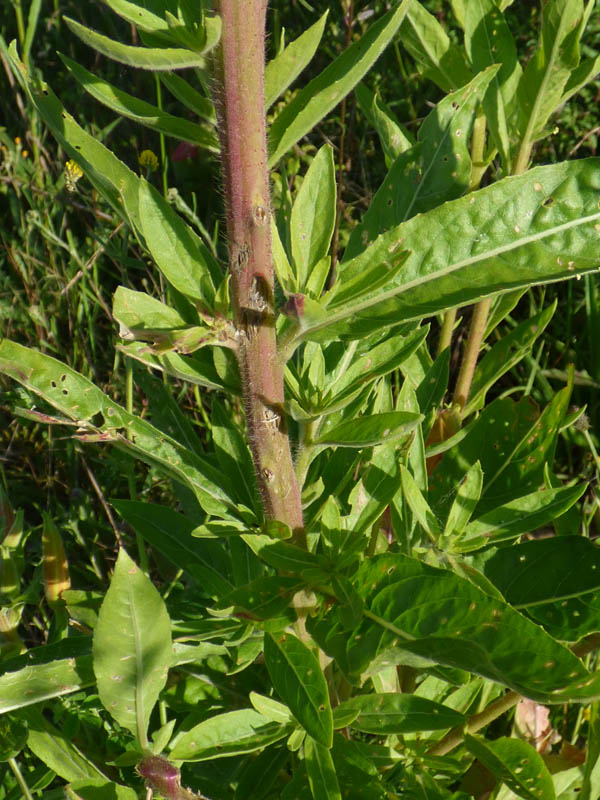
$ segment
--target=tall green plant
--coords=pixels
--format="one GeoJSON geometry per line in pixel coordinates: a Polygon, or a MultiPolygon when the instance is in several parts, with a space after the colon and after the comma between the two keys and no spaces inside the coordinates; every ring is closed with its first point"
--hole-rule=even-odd
{"type": "Polygon", "coordinates": [[[170,429],[115,402],[93,383],[54,359],[6,339],[0,342],[0,371],[18,381],[83,442],[108,442],[152,465],[188,491],[180,510],[135,499],[111,501],[117,512],[150,547],[181,570],[181,592],[165,599],[122,547],[105,597],[62,591],[68,613],[94,630],[92,635],[64,636],[7,664],[0,683],[5,758],[28,792],[18,757],[26,747],[81,797],[133,797],[135,780],[174,800],[192,797],[182,782],[213,798],[301,798],[466,797],[496,786],[496,797],[596,797],[597,726],[592,718],[587,759],[581,769],[566,750],[558,766],[523,724],[521,739],[500,722],[501,738],[475,736],[525,698],[541,713],[542,704],[597,703],[600,677],[577,657],[593,651],[600,618],[598,548],[578,531],[575,504],[586,486],[563,486],[551,469],[558,436],[577,417],[568,410],[573,378],[544,409],[503,396],[487,403],[487,391],[538,341],[554,310],[544,309],[496,342],[476,365],[482,342],[508,314],[525,288],[598,270],[600,160],[588,159],[527,170],[534,143],[544,136],[552,113],[596,73],[597,62],[580,61],[580,40],[594,4],[575,0],[551,0],[544,5],[539,47],[523,70],[502,11],[510,2],[452,2],[466,45],[458,51],[436,19],[414,0],[395,5],[280,107],[267,132],[265,107],[279,98],[308,64],[325,30],[324,16],[264,67],[266,0],[221,0],[202,12],[188,2],[104,0],[114,12],[137,28],[142,46],[123,44],[68,20],[72,31],[102,54],[128,65],[156,71],[165,87],[203,122],[173,117],[65,60],[81,86],[116,112],[210,151],[220,148],[227,229],[228,270],[158,190],[76,123],[45,82],[10,52],[15,73],[58,142],[150,255],[168,285],[163,298],[120,287],[113,303],[125,357],[214,392],[209,443],[199,441],[174,403],[170,429]],[[273,208],[269,174],[287,155],[363,79],[388,44],[397,38],[447,94],[426,117],[414,141],[363,86],[357,91],[390,161],[389,172],[331,274],[331,250],[337,204],[333,153],[327,143],[316,152],[290,207],[273,208]],[[118,751],[98,764],[40,713],[38,705],[94,686],[118,751]],[[445,313],[443,343],[452,342],[453,308],[480,302],[454,403],[445,410],[450,350],[432,356],[428,318],[445,313]],[[556,537],[528,536],[553,524],[556,537]],[[478,189],[489,168],[498,180],[478,189]]]}

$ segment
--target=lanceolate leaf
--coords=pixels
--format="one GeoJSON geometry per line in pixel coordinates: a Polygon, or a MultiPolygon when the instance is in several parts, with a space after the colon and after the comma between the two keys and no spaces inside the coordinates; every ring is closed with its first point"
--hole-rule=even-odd
{"type": "Polygon", "coordinates": [[[315,443],[317,445],[323,445],[349,447],[370,447],[408,434],[417,427],[422,419],[421,415],[407,412],[386,412],[388,413],[377,414],[350,419],[321,433],[315,443]]]}
{"type": "Polygon", "coordinates": [[[141,30],[152,33],[168,32],[169,28],[168,24],[166,20],[136,2],[132,2],[129,0],[103,0],[103,2],[113,10],[118,15],[141,30]]]}
{"type": "Polygon", "coordinates": [[[34,664],[5,672],[0,676],[0,714],[12,711],[33,704],[78,691],[93,684],[94,680],[91,655],[88,648],[86,653],[67,658],[57,658],[47,663],[34,664]]]}
{"type": "Polygon", "coordinates": [[[587,487],[583,484],[579,486],[540,490],[514,499],[505,504],[492,509],[468,524],[464,532],[453,544],[452,549],[456,552],[467,552],[517,537],[525,533],[533,532],[542,528],[567,511],[581,496],[587,487]]]}
{"type": "Polygon", "coordinates": [[[418,131],[419,144],[399,156],[390,169],[359,225],[353,231],[344,255],[344,262],[362,251],[382,232],[394,227],[419,213],[428,211],[446,200],[454,199],[466,191],[471,177],[471,162],[469,144],[475,114],[482,102],[488,87],[498,71],[498,66],[494,65],[478,74],[469,84],[444,98],[429,114],[418,131]]]}
{"type": "Polygon", "coordinates": [[[503,15],[493,0],[472,0],[464,4],[465,45],[474,70],[478,72],[493,64],[501,64],[500,70],[494,77],[485,97],[483,104],[490,130],[502,157],[507,173],[510,165],[510,143],[508,119],[510,107],[513,100],[521,73],[515,42],[503,15]]]}
{"type": "Polygon", "coordinates": [[[401,41],[426,75],[445,91],[450,92],[467,83],[472,77],[461,50],[452,43],[440,23],[419,1],[411,4],[401,29],[401,41]]]}
{"type": "Polygon", "coordinates": [[[295,266],[298,291],[303,292],[313,267],[328,253],[335,222],[336,195],[335,168],[333,157],[333,149],[328,145],[324,145],[317,153],[313,159],[296,197],[291,213],[290,226],[292,254],[295,266]]]}
{"type": "Polygon", "coordinates": [[[403,0],[399,7],[391,10],[375,23],[360,40],[352,45],[336,58],[334,62],[297,94],[275,119],[270,130],[270,153],[269,166],[274,166],[285,153],[303,136],[308,132],[341,101],[346,94],[360,81],[394,36],[409,6],[409,0],[403,0]]]}
{"type": "MultiPolygon", "coordinates": [[[[354,583],[365,604],[365,621],[346,640],[348,667],[353,677],[364,673],[373,659],[385,657],[386,663],[394,663],[396,651],[399,659],[406,658],[405,651],[427,658],[433,662],[467,670],[507,685],[535,701],[555,703],[597,697],[600,692],[600,676],[590,674],[572,653],[511,607],[485,593],[466,580],[447,570],[438,569],[399,554],[375,556],[360,566],[354,583]]],[[[334,632],[335,610],[328,626],[334,632]]]]}
{"type": "Polygon", "coordinates": [[[264,653],[265,663],[276,691],[308,734],[326,748],[332,747],[333,721],[327,685],[318,660],[311,650],[295,636],[288,634],[276,638],[267,633],[265,637],[264,653]]]}
{"type": "Polygon", "coordinates": [[[74,20],[64,17],[65,21],[70,29],[86,44],[106,56],[121,63],[134,67],[151,70],[170,70],[204,66],[206,60],[198,53],[182,48],[153,48],[125,45],[115,41],[84,26],[74,20]]]}
{"type": "Polygon", "coordinates": [[[11,45],[10,53],[12,62],[23,78],[34,106],[68,156],[78,164],[86,177],[100,192],[113,207],[119,216],[127,218],[141,237],[142,233],[137,200],[139,177],[96,138],[79,126],[71,115],[66,112],[48,85],[42,82],[38,85],[31,82],[28,72],[18,58],[15,47],[11,45]]]}
{"type": "Polygon", "coordinates": [[[552,777],[542,757],[528,742],[514,738],[503,737],[490,741],[467,734],[465,738],[465,745],[498,779],[515,792],[517,796],[526,800],[554,800],[555,794],[552,777]]]}
{"type": "Polygon", "coordinates": [[[579,63],[578,25],[583,15],[583,0],[550,0],[543,9],[540,45],[526,67],[519,84],[518,91],[520,114],[521,133],[525,141],[534,141],[542,136],[544,128],[550,116],[562,102],[563,93],[573,71],[579,63]]]}
{"type": "Polygon", "coordinates": [[[295,40],[288,45],[273,59],[265,67],[265,107],[267,110],[298,76],[311,60],[315,53],[323,34],[328,14],[328,9],[317,21],[295,40]]]}
{"type": "Polygon", "coordinates": [[[130,413],[109,398],[90,381],[57,360],[7,340],[1,340],[0,345],[0,372],[8,375],[55,407],[64,416],[67,423],[76,423],[78,437],[84,441],[100,441],[113,443],[120,448],[133,452],[141,459],[154,464],[194,490],[203,506],[211,512],[227,516],[226,507],[234,504],[220,487],[220,474],[215,468],[175,440],[164,434],[146,421],[130,413]]]}
{"type": "Polygon", "coordinates": [[[172,660],[172,649],[169,617],[165,605],[156,588],[121,548],[115,567],[114,574],[99,613],[93,641],[94,670],[102,703],[120,725],[132,732],[143,748],[145,744],[150,714],[167,679],[167,672],[172,660]]]}
{"type": "Polygon", "coordinates": [[[329,312],[305,322],[297,338],[306,338],[327,327],[329,336],[351,335],[357,338],[382,327],[431,314],[523,285],[561,280],[599,267],[600,215],[597,198],[600,185],[600,160],[592,158],[533,169],[521,176],[507,178],[468,196],[450,202],[406,222],[381,236],[363,253],[340,266],[338,282],[323,300],[329,312]],[[350,303],[338,304],[337,295],[371,265],[384,264],[399,250],[410,252],[400,269],[391,273],[391,282],[373,292],[365,285],[363,295],[350,303]]]}
{"type": "Polygon", "coordinates": [[[358,695],[338,705],[334,712],[334,722],[337,714],[345,714],[354,710],[359,714],[348,724],[356,730],[379,735],[396,734],[446,729],[459,725],[464,721],[463,715],[452,709],[440,704],[413,694],[385,693],[358,695]]]}
{"type": "Polygon", "coordinates": [[[329,800],[342,800],[342,798],[333,760],[329,749],[308,736],[305,742],[304,751],[308,778],[313,800],[321,800],[325,797],[329,800]]]}
{"type": "Polygon", "coordinates": [[[158,266],[172,285],[186,296],[202,302],[205,307],[211,310],[215,297],[215,288],[211,273],[216,268],[212,263],[212,257],[200,239],[175,211],[147,181],[141,179],[139,183],[139,205],[142,229],[151,253],[158,266]]]}
{"type": "Polygon", "coordinates": [[[200,723],[179,737],[170,753],[170,757],[175,760],[194,761],[209,760],[262,750],[290,733],[290,727],[273,721],[253,709],[243,709],[214,716],[200,723]]]}
{"type": "Polygon", "coordinates": [[[96,75],[89,72],[66,56],[59,54],[61,59],[76,79],[91,96],[117,113],[156,131],[191,143],[217,153],[219,149],[217,135],[211,130],[185,119],[174,116],[143,100],[137,98],[103,80],[96,75]]]}
{"type": "Polygon", "coordinates": [[[168,507],[137,501],[115,500],[111,503],[117,511],[136,532],[140,535],[155,549],[167,558],[178,568],[183,570],[195,580],[203,592],[217,599],[234,589],[227,577],[223,575],[211,557],[215,543],[199,542],[192,538],[197,523],[168,507]]]}

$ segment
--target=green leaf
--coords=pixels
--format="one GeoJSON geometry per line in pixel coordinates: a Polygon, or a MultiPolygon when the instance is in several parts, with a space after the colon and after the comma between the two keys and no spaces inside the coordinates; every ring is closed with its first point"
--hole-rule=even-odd
{"type": "Polygon", "coordinates": [[[205,59],[198,53],[182,48],[154,48],[125,45],[96,32],[67,17],[63,17],[70,30],[86,44],[109,58],[132,67],[151,70],[172,70],[193,67],[204,67],[205,59]]]}
{"type": "Polygon", "coordinates": [[[264,647],[265,662],[275,690],[290,709],[296,719],[313,739],[327,749],[332,746],[333,720],[327,685],[318,660],[311,650],[301,641],[290,633],[277,638],[266,632],[264,647]]]}
{"type": "Polygon", "coordinates": [[[65,797],[69,800],[78,800],[79,797],[83,800],[136,800],[137,794],[134,789],[120,785],[111,781],[103,780],[80,779],[71,781],[65,789],[65,797]]]}
{"type": "Polygon", "coordinates": [[[211,422],[211,431],[217,460],[223,475],[227,475],[229,481],[234,483],[237,501],[253,510],[259,520],[263,517],[255,477],[255,471],[250,450],[243,432],[233,423],[231,409],[226,407],[215,398],[212,405],[211,422]]]}
{"type": "Polygon", "coordinates": [[[322,561],[319,557],[308,551],[284,541],[277,541],[266,535],[248,534],[242,534],[242,538],[256,555],[275,568],[290,572],[297,572],[301,573],[308,569],[322,569],[323,565],[322,561]]]}
{"type": "Polygon", "coordinates": [[[457,305],[463,305],[493,294],[526,285],[556,281],[598,268],[597,247],[600,240],[600,211],[597,204],[599,159],[582,160],[533,169],[521,176],[507,178],[481,190],[415,217],[377,238],[367,250],[339,267],[337,283],[321,302],[330,312],[304,321],[297,339],[306,338],[327,327],[330,338],[352,335],[354,339],[391,324],[434,314],[457,305]],[[349,302],[337,302],[347,284],[358,279],[368,269],[385,264],[393,253],[401,250],[410,253],[399,271],[392,272],[386,285],[371,291],[365,286],[362,295],[349,302]]]}
{"type": "MultiPolygon", "coordinates": [[[[399,554],[386,554],[373,557],[361,565],[354,580],[355,586],[365,603],[364,622],[349,635],[345,632],[344,646],[349,674],[354,679],[364,673],[375,658],[388,664],[403,663],[407,651],[436,663],[469,671],[506,685],[538,702],[556,703],[597,697],[600,691],[600,675],[589,673],[576,656],[549,636],[539,627],[508,605],[484,592],[466,580],[447,570],[436,568],[399,554]]],[[[328,653],[341,631],[336,625],[338,613],[334,608],[328,615],[329,640],[325,641],[313,625],[311,631],[328,653]]]]}
{"type": "Polygon", "coordinates": [[[172,115],[145,101],[139,99],[110,84],[95,74],[91,73],[66,56],[59,53],[60,58],[76,79],[91,96],[117,113],[160,133],[194,144],[214,152],[219,152],[218,138],[213,131],[190,121],[172,115]]]}
{"type": "Polygon", "coordinates": [[[305,739],[304,750],[306,769],[313,800],[322,800],[326,798],[330,800],[342,800],[342,798],[334,764],[329,748],[309,736],[305,739]]]}
{"type": "Polygon", "coordinates": [[[18,757],[19,753],[24,749],[27,743],[28,733],[28,729],[24,722],[11,715],[5,714],[0,719],[0,763],[9,761],[18,757]]]}
{"type": "Polygon", "coordinates": [[[391,10],[369,28],[364,36],[345,50],[319,75],[300,91],[294,98],[279,114],[271,125],[269,136],[270,151],[269,166],[273,167],[286,152],[303,136],[307,133],[341,101],[365,75],[397,32],[410,4],[410,0],[403,0],[399,7],[391,10]]]}
{"type": "Polygon", "coordinates": [[[549,118],[562,102],[564,92],[573,71],[579,63],[579,50],[578,43],[580,32],[578,26],[583,14],[583,0],[551,0],[545,6],[542,13],[542,22],[539,46],[527,65],[518,86],[518,96],[520,116],[520,131],[524,142],[533,142],[544,135],[544,129],[549,118]]]}
{"type": "Polygon", "coordinates": [[[248,753],[260,750],[290,734],[290,727],[273,722],[253,709],[243,709],[221,714],[205,720],[176,738],[174,746],[170,753],[170,758],[174,760],[191,761],[202,761],[248,753]]]}
{"type": "MultiPolygon", "coordinates": [[[[468,552],[486,546],[514,538],[523,534],[539,530],[552,523],[554,519],[567,511],[581,496],[587,488],[585,484],[579,486],[539,490],[515,499],[505,504],[492,509],[468,524],[462,536],[453,543],[452,548],[455,552],[468,552]]],[[[574,536],[567,539],[572,540],[574,536]]]]}
{"type": "Polygon", "coordinates": [[[406,412],[388,412],[350,419],[320,433],[319,437],[314,441],[317,445],[365,448],[373,446],[408,435],[417,427],[422,419],[422,415],[406,412]]]}
{"type": "Polygon", "coordinates": [[[400,465],[403,496],[419,524],[428,535],[432,541],[438,541],[441,535],[441,529],[437,520],[414,478],[409,471],[404,465],[400,465]]]}
{"type": "Polygon", "coordinates": [[[298,290],[303,292],[313,267],[327,255],[334,229],[336,213],[336,194],[335,169],[332,146],[326,144],[315,155],[303,180],[292,208],[290,223],[291,247],[295,267],[298,290]]]}
{"type": "Polygon", "coordinates": [[[228,578],[221,573],[211,556],[212,548],[205,543],[201,544],[191,538],[197,529],[197,523],[170,508],[151,503],[126,500],[111,500],[111,504],[127,523],[155,549],[195,580],[204,593],[214,598],[218,598],[230,592],[233,587],[228,578]]]}
{"type": "Polygon", "coordinates": [[[363,83],[359,83],[355,89],[355,95],[358,103],[369,123],[377,132],[388,166],[402,153],[410,149],[415,143],[414,138],[395,118],[392,113],[374,93],[363,83]]]}
{"type": "Polygon", "coordinates": [[[115,13],[141,30],[153,33],[164,32],[168,32],[169,28],[168,24],[166,20],[136,2],[130,2],[130,0],[102,0],[115,13]]]}
{"type": "Polygon", "coordinates": [[[527,613],[534,621],[543,626],[546,631],[557,640],[568,642],[577,642],[583,637],[593,633],[600,633],[600,594],[592,593],[579,597],[527,608],[527,613]]]}
{"type": "Polygon", "coordinates": [[[293,594],[303,588],[303,584],[296,578],[270,575],[258,578],[244,586],[237,588],[220,599],[218,607],[224,609],[231,607],[250,615],[253,619],[264,620],[285,617],[292,623],[296,617],[291,606],[291,601],[293,594]]]}
{"type": "Polygon", "coordinates": [[[464,19],[465,45],[468,56],[476,73],[494,64],[501,64],[500,69],[494,77],[484,99],[483,106],[489,128],[496,145],[502,156],[505,173],[510,171],[510,157],[509,114],[522,72],[518,62],[516,46],[511,32],[502,14],[494,0],[472,0],[464,4],[465,14],[464,19]]]}
{"type": "Polygon", "coordinates": [[[520,608],[577,597],[597,590],[600,586],[600,549],[587,538],[575,535],[528,541],[499,549],[484,562],[483,573],[502,593],[507,602],[516,607],[520,608]]]}
{"type": "Polygon", "coordinates": [[[251,797],[255,800],[262,800],[267,796],[279,777],[281,771],[285,769],[290,755],[289,750],[285,747],[268,748],[253,759],[248,759],[241,772],[235,791],[234,800],[247,800],[251,797]]]}
{"type": "Polygon", "coordinates": [[[212,257],[200,239],[175,211],[147,181],[141,179],[139,183],[139,208],[143,232],[149,249],[159,268],[171,284],[185,296],[201,301],[209,310],[213,307],[216,289],[212,277],[211,261],[212,257]]]}
{"type": "Polygon", "coordinates": [[[461,535],[468,523],[480,499],[483,483],[483,474],[480,463],[476,462],[468,471],[459,486],[445,525],[444,536],[461,535]]]}
{"type": "Polygon", "coordinates": [[[504,737],[492,741],[466,734],[465,745],[493,774],[519,797],[525,800],[554,800],[555,794],[552,777],[541,755],[527,742],[519,739],[504,737]]]}
{"type": "Polygon", "coordinates": [[[448,707],[428,699],[411,694],[384,693],[374,694],[358,695],[339,704],[334,711],[334,723],[338,713],[358,712],[357,716],[348,724],[356,730],[377,735],[400,734],[425,731],[441,730],[460,725],[464,720],[463,715],[448,707]]]}
{"type": "Polygon", "coordinates": [[[93,640],[94,670],[101,702],[121,726],[132,732],[142,747],[146,744],[147,729],[151,712],[166,682],[168,670],[172,660],[172,646],[169,616],[161,596],[151,582],[121,548],[111,582],[100,610],[93,640]]]}
{"type": "Polygon", "coordinates": [[[468,85],[445,97],[428,115],[418,131],[418,145],[400,155],[393,164],[372,201],[360,224],[354,228],[344,254],[343,261],[347,261],[365,249],[380,234],[418,214],[439,206],[443,201],[456,198],[465,192],[471,179],[471,161],[469,145],[474,118],[488,87],[499,69],[497,65],[478,74],[468,85]]]}
{"type": "Polygon", "coordinates": [[[446,92],[450,92],[469,82],[472,77],[461,49],[451,42],[439,21],[423,7],[419,1],[411,4],[401,28],[401,41],[426,76],[446,92]]]}
{"type": "Polygon", "coordinates": [[[77,424],[77,435],[83,441],[97,441],[110,442],[121,448],[135,453],[138,458],[158,466],[164,471],[193,489],[204,508],[211,513],[228,516],[227,507],[236,505],[222,493],[220,474],[214,467],[191,451],[144,420],[128,412],[110,399],[90,381],[57,360],[7,340],[1,340],[0,345],[0,372],[8,375],[48,402],[64,415],[66,424],[70,420],[77,424]]]}
{"type": "Polygon", "coordinates": [[[27,723],[28,732],[27,746],[44,764],[62,778],[68,781],[80,779],[106,779],[102,772],[71,742],[70,737],[46,720],[38,707],[23,709],[18,716],[27,723]]]}
{"type": "Polygon", "coordinates": [[[32,103],[67,155],[79,165],[85,176],[110,204],[119,216],[130,222],[138,233],[142,237],[141,224],[138,209],[138,176],[134,173],[96,138],[81,128],[70,114],[66,112],[48,85],[42,82],[34,84],[28,72],[18,58],[14,42],[10,50],[11,62],[24,81],[32,103]]]}
{"type": "Polygon", "coordinates": [[[216,123],[216,116],[214,106],[211,100],[207,97],[201,94],[182,78],[175,73],[160,73],[160,79],[172,95],[191,111],[212,124],[216,123]]]}
{"type": "Polygon", "coordinates": [[[265,108],[268,109],[275,101],[287,89],[310,62],[315,54],[323,34],[329,11],[327,10],[317,21],[295,40],[288,45],[273,59],[267,63],[265,70],[265,108]]]}
{"type": "MultiPolygon", "coordinates": [[[[182,328],[187,323],[178,311],[145,293],[132,290],[122,286],[118,286],[113,298],[113,316],[125,330],[125,334],[138,329],[161,329],[182,328]]],[[[122,329],[120,333],[121,338],[126,338],[122,329]]]]}
{"type": "Polygon", "coordinates": [[[0,714],[16,710],[26,706],[75,692],[94,684],[94,675],[92,667],[92,658],[90,653],[67,658],[56,658],[46,663],[35,664],[4,672],[0,677],[0,714]]]}

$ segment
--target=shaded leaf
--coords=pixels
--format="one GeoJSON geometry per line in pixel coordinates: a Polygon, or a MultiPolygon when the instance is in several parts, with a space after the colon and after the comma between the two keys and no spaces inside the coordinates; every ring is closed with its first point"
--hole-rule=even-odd
{"type": "Polygon", "coordinates": [[[358,715],[348,723],[353,729],[378,735],[397,734],[446,729],[462,724],[464,720],[463,715],[446,706],[412,694],[385,693],[358,695],[341,703],[334,711],[334,724],[338,714],[357,711],[358,715]]]}
{"type": "Polygon", "coordinates": [[[468,734],[465,737],[465,745],[497,778],[508,786],[517,796],[526,800],[554,800],[555,794],[552,777],[541,756],[528,742],[519,739],[504,737],[491,741],[468,734]]]}
{"type": "Polygon", "coordinates": [[[335,767],[329,748],[316,741],[312,737],[308,736],[305,741],[304,750],[306,768],[310,789],[314,800],[321,800],[325,797],[329,800],[342,800],[342,796],[338,782],[335,767]]]}
{"type": "Polygon", "coordinates": [[[333,732],[332,713],[326,681],[317,658],[305,644],[293,635],[287,634],[276,638],[266,632],[264,650],[265,662],[275,690],[290,709],[294,716],[310,736],[325,748],[331,747],[333,732]]]}

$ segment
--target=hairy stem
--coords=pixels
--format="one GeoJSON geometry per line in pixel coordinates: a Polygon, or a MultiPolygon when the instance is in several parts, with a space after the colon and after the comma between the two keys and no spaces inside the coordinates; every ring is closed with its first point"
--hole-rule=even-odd
{"type": "Polygon", "coordinates": [[[222,18],[222,39],[215,58],[216,104],[223,163],[223,172],[234,317],[239,337],[238,355],[249,437],[266,518],[281,520],[291,528],[297,541],[302,542],[304,537],[300,491],[295,476],[283,409],[283,366],[278,358],[274,321],[273,289],[274,281],[271,252],[269,175],[267,167],[266,126],[264,111],[264,69],[265,23],[267,0],[215,0],[215,8],[222,18]]]}

